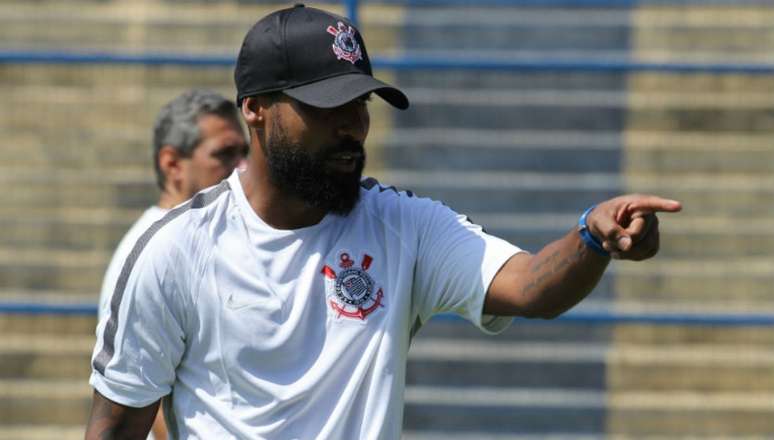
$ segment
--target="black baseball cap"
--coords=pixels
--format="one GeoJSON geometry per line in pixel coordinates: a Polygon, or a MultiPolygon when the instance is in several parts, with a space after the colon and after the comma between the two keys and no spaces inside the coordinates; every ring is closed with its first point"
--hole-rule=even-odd
{"type": "Polygon", "coordinates": [[[396,108],[405,109],[410,105],[405,94],[395,87],[374,78],[365,45],[360,33],[350,21],[343,17],[318,9],[298,4],[293,7],[274,12],[261,19],[247,33],[239,53],[234,74],[237,91],[237,104],[241,105],[242,98],[265,93],[279,91],[303,103],[320,108],[332,108],[342,105],[372,91],[396,108]]]}

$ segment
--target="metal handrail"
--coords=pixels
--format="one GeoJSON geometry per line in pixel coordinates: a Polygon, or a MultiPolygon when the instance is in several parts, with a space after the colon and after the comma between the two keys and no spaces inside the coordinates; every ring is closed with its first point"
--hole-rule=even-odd
{"type": "MultiPolygon", "coordinates": [[[[774,63],[664,63],[629,60],[612,61],[576,60],[562,60],[548,58],[523,60],[477,57],[473,58],[407,55],[391,57],[374,57],[371,62],[376,69],[403,70],[448,70],[513,71],[606,72],[621,73],[643,71],[681,74],[706,72],[710,73],[764,75],[774,74],[774,63]]],[[[99,52],[49,51],[26,51],[0,50],[0,64],[114,64],[137,65],[169,65],[203,67],[229,67],[234,65],[235,59],[231,56],[183,54],[167,53],[146,53],[142,54],[99,52]]]]}
{"type": "MultiPolygon", "coordinates": [[[[632,324],[663,325],[719,326],[728,327],[743,326],[747,327],[756,326],[769,327],[774,326],[774,315],[762,314],[722,314],[678,313],[633,313],[627,312],[571,310],[553,320],[517,319],[521,323],[541,324],[555,322],[574,324],[596,324],[609,325],[632,324]]],[[[7,302],[0,304],[0,314],[35,315],[95,316],[97,312],[97,304],[67,304],[7,302]]],[[[461,321],[460,316],[449,314],[440,314],[432,319],[442,321],[461,321]]]]}
{"type": "MultiPolygon", "coordinates": [[[[772,6],[772,0],[361,0],[360,3],[369,4],[369,3],[408,6],[508,6],[531,7],[579,7],[602,8],[629,8],[641,6],[674,6],[697,5],[767,6],[772,6]]],[[[344,0],[348,3],[353,0],[344,0]]]]}

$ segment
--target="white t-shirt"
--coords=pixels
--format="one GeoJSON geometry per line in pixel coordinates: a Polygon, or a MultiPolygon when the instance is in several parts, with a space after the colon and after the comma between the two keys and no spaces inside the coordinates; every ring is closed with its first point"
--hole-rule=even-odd
{"type": "Polygon", "coordinates": [[[98,317],[100,319],[106,315],[109,307],[109,300],[115,289],[116,285],[122,266],[137,240],[143,232],[149,228],[152,223],[162,218],[169,211],[156,206],[152,206],[147,209],[144,212],[126,233],[119,243],[112,257],[104,276],[99,298],[98,309],[98,317]]]}
{"type": "Polygon", "coordinates": [[[440,203],[381,186],[374,179],[364,179],[360,201],[348,216],[327,215],[316,225],[295,230],[277,230],[264,223],[250,207],[241,186],[237,171],[230,178],[171,211],[141,236],[125,264],[112,302],[119,304],[117,315],[100,321],[90,384],[106,398],[134,408],[148,405],[171,393],[164,403],[172,438],[367,439],[395,439],[400,438],[407,354],[413,333],[438,312],[455,312],[487,332],[502,331],[511,319],[482,316],[483,303],[489,284],[502,265],[520,249],[498,238],[493,237],[440,203]]]}

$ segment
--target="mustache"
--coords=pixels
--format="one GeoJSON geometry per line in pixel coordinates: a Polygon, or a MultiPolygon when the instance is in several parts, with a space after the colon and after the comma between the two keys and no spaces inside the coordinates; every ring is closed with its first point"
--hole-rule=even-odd
{"type": "Polygon", "coordinates": [[[321,158],[327,158],[335,154],[348,153],[353,153],[361,155],[364,155],[364,148],[363,143],[350,138],[351,139],[344,139],[337,144],[329,146],[325,148],[321,151],[321,158]]]}

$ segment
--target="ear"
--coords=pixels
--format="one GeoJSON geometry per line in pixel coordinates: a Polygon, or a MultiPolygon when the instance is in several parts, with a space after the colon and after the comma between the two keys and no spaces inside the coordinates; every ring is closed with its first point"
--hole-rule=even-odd
{"type": "Polygon", "coordinates": [[[249,128],[254,128],[258,130],[262,130],[264,123],[267,109],[258,97],[253,96],[249,97],[246,97],[242,100],[241,109],[244,120],[249,128]]]}
{"type": "Polygon", "coordinates": [[[159,167],[162,173],[165,177],[166,182],[171,183],[179,178],[182,172],[182,161],[183,157],[177,149],[169,145],[164,145],[159,151],[158,155],[159,167]]]}

